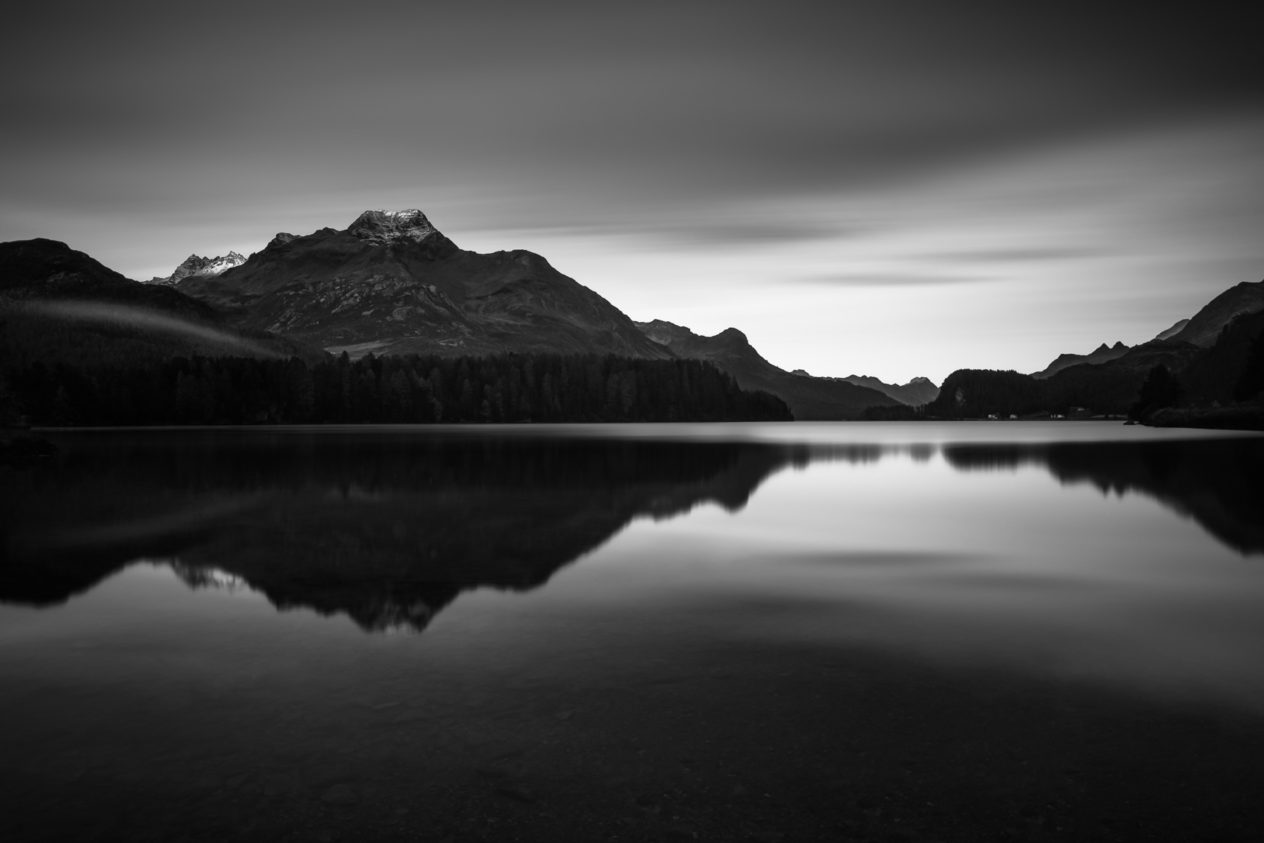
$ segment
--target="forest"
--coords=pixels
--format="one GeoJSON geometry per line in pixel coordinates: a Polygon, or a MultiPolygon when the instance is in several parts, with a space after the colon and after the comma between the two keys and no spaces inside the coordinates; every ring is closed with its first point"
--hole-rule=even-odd
{"type": "Polygon", "coordinates": [[[0,403],[7,404],[7,416],[41,426],[411,423],[626,422],[792,420],[784,401],[767,393],[742,391],[730,375],[698,360],[645,360],[593,355],[513,354],[491,357],[369,356],[353,361],[345,354],[320,360],[193,356],[120,365],[91,365],[27,361],[0,372],[0,403]]]}

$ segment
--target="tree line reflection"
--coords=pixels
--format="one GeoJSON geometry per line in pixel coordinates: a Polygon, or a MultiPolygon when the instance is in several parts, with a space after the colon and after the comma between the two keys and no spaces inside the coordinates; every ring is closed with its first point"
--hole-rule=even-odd
{"type": "Polygon", "coordinates": [[[1218,540],[1244,554],[1264,553],[1264,487],[1264,439],[1245,438],[1133,443],[976,444],[891,446],[614,438],[542,434],[502,435],[486,432],[170,432],[75,434],[60,439],[61,453],[51,464],[8,472],[1,489],[0,601],[36,606],[54,606],[91,588],[140,558],[162,558],[190,587],[244,586],[262,593],[279,609],[303,607],[328,615],[345,614],[367,631],[401,627],[419,630],[464,591],[485,587],[523,591],[541,586],[562,568],[605,544],[636,518],[671,519],[707,502],[738,512],[766,479],[784,469],[825,461],[864,464],[900,457],[926,464],[938,456],[961,472],[1042,467],[1064,484],[1090,483],[1104,494],[1145,494],[1197,522],[1218,540]]]}

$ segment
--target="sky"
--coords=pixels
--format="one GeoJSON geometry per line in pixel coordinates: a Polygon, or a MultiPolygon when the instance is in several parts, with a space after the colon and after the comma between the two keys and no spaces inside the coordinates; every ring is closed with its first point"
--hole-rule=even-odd
{"type": "Polygon", "coordinates": [[[529,248],[639,321],[663,318],[707,335],[737,326],[773,364],[818,375],[870,374],[895,383],[969,367],[1037,371],[1062,352],[1086,353],[1102,342],[1143,342],[1236,283],[1264,279],[1264,53],[1247,4],[936,2],[577,2],[137,3],[29,3],[9,12],[0,39],[0,240],[52,237],[135,279],[169,274],[186,256],[258,251],[277,233],[346,227],[365,208],[419,208],[456,244],[476,251],[529,248]]]}

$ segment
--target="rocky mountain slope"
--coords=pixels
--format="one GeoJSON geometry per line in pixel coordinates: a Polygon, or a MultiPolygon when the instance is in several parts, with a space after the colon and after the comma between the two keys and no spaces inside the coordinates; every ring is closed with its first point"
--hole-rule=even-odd
{"type": "Polygon", "coordinates": [[[183,261],[169,276],[152,278],[148,283],[161,285],[174,286],[184,279],[192,276],[211,277],[219,275],[228,270],[244,263],[246,258],[233,250],[228,255],[208,258],[193,254],[183,261]]]}
{"type": "Polygon", "coordinates": [[[651,340],[679,357],[710,361],[733,376],[743,389],[765,391],[776,395],[786,402],[797,420],[857,419],[867,407],[898,405],[896,400],[878,391],[836,379],[815,377],[788,372],[770,363],[755,350],[741,331],[730,328],[712,337],[700,336],[687,328],[662,320],[635,324],[651,340]]]}
{"type": "Polygon", "coordinates": [[[389,354],[432,353],[456,356],[520,352],[593,353],[645,358],[671,358],[670,352],[646,338],[624,314],[599,295],[556,270],[543,257],[524,250],[481,254],[460,249],[417,210],[364,212],[344,230],[322,229],[307,235],[280,234],[241,265],[216,276],[190,275],[176,284],[182,292],[225,311],[238,326],[281,334],[336,352],[389,354]]]}

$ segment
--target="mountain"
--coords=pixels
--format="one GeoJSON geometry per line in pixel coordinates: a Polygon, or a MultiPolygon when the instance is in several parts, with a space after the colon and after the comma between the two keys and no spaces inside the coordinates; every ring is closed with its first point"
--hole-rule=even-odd
{"type": "Polygon", "coordinates": [[[829,420],[858,418],[866,408],[877,406],[897,406],[899,402],[879,391],[836,379],[822,378],[788,372],[770,363],[755,350],[741,331],[731,327],[712,337],[701,336],[684,327],[662,320],[635,324],[652,341],[679,357],[709,361],[734,377],[743,389],[769,392],[781,398],[790,408],[796,420],[829,420]]]}
{"type": "Polygon", "coordinates": [[[1047,378],[1065,369],[1082,364],[1099,364],[1122,357],[1130,350],[1129,346],[1117,341],[1112,347],[1104,343],[1092,352],[1085,355],[1070,353],[1060,355],[1043,370],[1032,374],[1034,378],[1047,378]]]}
{"type": "Polygon", "coordinates": [[[228,270],[244,263],[246,258],[233,250],[228,255],[209,258],[199,256],[195,254],[191,255],[176,268],[172,274],[166,277],[154,277],[147,283],[160,285],[175,286],[179,281],[192,276],[211,277],[219,275],[228,270]]]}
{"type": "Polygon", "coordinates": [[[1159,424],[1257,428],[1264,424],[1264,409],[1259,404],[1264,383],[1264,283],[1241,283],[1218,295],[1192,317],[1180,321],[1147,342],[1129,348],[1121,343],[1101,346],[1089,355],[1062,355],[1045,370],[1029,376],[1010,371],[958,370],[945,379],[940,397],[925,408],[927,416],[953,418],[1005,417],[1055,413],[1070,416],[1126,414],[1159,424]]]}
{"type": "Polygon", "coordinates": [[[523,250],[483,254],[462,250],[432,225],[422,212],[412,209],[401,211],[365,211],[344,230],[325,228],[307,235],[280,234],[242,264],[215,276],[191,275],[176,282],[177,290],[223,310],[237,327],[280,334],[339,353],[481,355],[513,352],[593,353],[642,358],[670,359],[672,353],[645,337],[627,317],[604,298],[553,268],[543,257],[523,250]]]}
{"type": "Polygon", "coordinates": [[[1159,341],[1170,339],[1186,327],[1189,323],[1191,319],[1186,318],[1179,320],[1170,327],[1159,333],[1153,339],[1159,341]]]}
{"type": "Polygon", "coordinates": [[[192,354],[274,357],[305,353],[299,345],[263,333],[238,331],[213,308],[167,286],[142,284],[127,278],[64,243],[45,239],[0,243],[0,320],[5,328],[0,334],[0,359],[14,366],[30,361],[100,365],[192,354]]]}
{"type": "Polygon", "coordinates": [[[1082,362],[1070,365],[1046,377],[1023,375],[1010,371],[958,370],[945,379],[939,398],[926,407],[927,416],[957,418],[1058,413],[1063,415],[1128,414],[1159,423],[1183,426],[1258,427],[1264,423],[1264,413],[1259,403],[1264,385],[1264,306],[1260,306],[1263,283],[1240,284],[1217,297],[1184,325],[1160,334],[1168,337],[1145,342],[1103,362],[1082,362]],[[1175,386],[1161,402],[1144,388],[1154,376],[1175,386]],[[1167,413],[1165,421],[1158,420],[1156,411],[1167,413]]]}
{"type": "Polygon", "coordinates": [[[928,416],[942,418],[980,418],[992,415],[1001,417],[1058,414],[1074,416],[1093,415],[1121,415],[1127,413],[1136,401],[1141,385],[1156,366],[1162,366],[1174,373],[1182,372],[1202,351],[1187,343],[1154,341],[1134,347],[1120,357],[1101,363],[1086,363],[1070,366],[1045,378],[1008,371],[958,369],[945,379],[939,397],[925,408],[928,416]]]}
{"type": "Polygon", "coordinates": [[[0,295],[12,302],[17,301],[34,302],[44,300],[92,300],[147,308],[191,319],[214,319],[214,309],[173,290],[140,284],[106,267],[86,254],[72,249],[65,243],[41,238],[29,240],[0,243],[0,295]]]}
{"type": "Polygon", "coordinates": [[[1225,326],[1214,345],[1198,353],[1180,373],[1187,403],[1203,403],[1252,400],[1259,391],[1259,373],[1254,371],[1255,379],[1247,378],[1247,372],[1256,370],[1264,360],[1264,310],[1238,316],[1225,326]]]}
{"type": "Polygon", "coordinates": [[[869,388],[882,393],[902,404],[913,407],[925,405],[935,400],[939,394],[939,388],[927,377],[916,377],[902,385],[886,383],[875,377],[852,375],[846,377],[833,379],[845,381],[854,385],[869,388]]]}
{"type": "Polygon", "coordinates": [[[1264,310],[1264,281],[1240,283],[1217,296],[1201,309],[1179,330],[1168,339],[1184,342],[1205,348],[1212,346],[1224,328],[1236,317],[1264,310]]]}
{"type": "MultiPolygon", "coordinates": [[[[1112,346],[1104,343],[1088,355],[1062,354],[1040,372],[1033,373],[1033,377],[1045,379],[1071,367],[1083,364],[1099,364],[1122,358],[1135,348],[1146,348],[1158,343],[1182,343],[1204,348],[1212,347],[1221,332],[1235,317],[1264,310],[1264,281],[1240,283],[1216,297],[1191,318],[1182,319],[1156,335],[1151,341],[1132,348],[1118,341],[1112,346]]],[[[1143,351],[1139,357],[1134,356],[1133,364],[1151,352],[1143,351]]]]}

